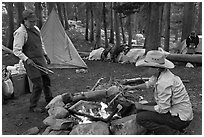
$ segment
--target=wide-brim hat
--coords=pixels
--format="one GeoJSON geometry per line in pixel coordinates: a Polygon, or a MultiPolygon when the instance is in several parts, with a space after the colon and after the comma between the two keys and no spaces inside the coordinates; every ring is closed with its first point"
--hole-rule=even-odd
{"type": "Polygon", "coordinates": [[[175,67],[173,63],[170,61],[166,59],[166,54],[163,53],[163,52],[156,50],[150,50],[152,51],[148,51],[145,57],[140,60],[136,62],[136,66],[146,66],[151,67],[166,68],[171,69],[175,67]]]}
{"type": "Polygon", "coordinates": [[[38,20],[37,16],[35,14],[32,10],[28,9],[27,9],[23,11],[22,15],[24,20],[34,21],[38,20]]]}

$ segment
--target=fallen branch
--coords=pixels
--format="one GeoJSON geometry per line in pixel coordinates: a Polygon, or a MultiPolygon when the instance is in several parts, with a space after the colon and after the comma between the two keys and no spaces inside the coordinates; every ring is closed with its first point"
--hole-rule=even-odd
{"type": "Polygon", "coordinates": [[[102,78],[98,79],[98,80],[95,84],[91,90],[92,91],[96,90],[95,89],[104,78],[102,78]]]}
{"type": "Polygon", "coordinates": [[[145,78],[139,77],[139,78],[125,79],[120,82],[124,85],[133,84],[140,84],[144,83],[144,82],[149,80],[149,78],[145,78]]]}
{"type": "Polygon", "coordinates": [[[72,102],[76,102],[80,100],[84,100],[91,101],[97,100],[97,101],[103,98],[110,97],[110,96],[115,94],[119,92],[119,89],[116,88],[114,92],[111,88],[108,89],[96,90],[93,92],[82,92],[72,95],[69,94],[71,93],[67,93],[62,96],[64,104],[70,103],[72,102]]]}
{"type": "MultiPolygon", "coordinates": [[[[140,84],[144,83],[144,82],[149,80],[149,78],[143,77],[145,78],[140,77],[142,78],[138,77],[140,78],[125,79],[124,79],[120,82],[124,85],[135,84],[140,84]]],[[[183,83],[188,83],[191,81],[187,80],[182,80],[183,83]]]]}

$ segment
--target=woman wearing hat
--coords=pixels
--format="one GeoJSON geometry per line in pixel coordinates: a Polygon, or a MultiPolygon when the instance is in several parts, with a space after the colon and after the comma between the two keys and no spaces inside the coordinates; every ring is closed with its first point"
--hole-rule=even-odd
{"type": "Polygon", "coordinates": [[[37,107],[37,104],[40,98],[42,90],[44,91],[45,99],[48,104],[52,99],[52,94],[50,88],[50,80],[49,76],[45,73],[40,71],[34,67],[35,65],[36,64],[47,68],[47,64],[50,64],[50,59],[49,59],[45,50],[40,32],[39,28],[36,25],[37,18],[33,11],[28,9],[23,11],[22,16],[23,16],[23,20],[21,25],[14,33],[13,51],[16,56],[23,60],[24,66],[26,70],[27,75],[31,80],[33,84],[33,88],[30,99],[30,111],[33,112],[40,112],[44,111],[42,109],[37,107]]]}
{"type": "Polygon", "coordinates": [[[137,111],[138,109],[137,118],[137,123],[142,126],[148,130],[153,132],[158,135],[165,134],[169,135],[178,134],[185,128],[189,125],[193,118],[192,106],[190,100],[189,96],[186,90],[184,85],[179,77],[173,74],[170,69],[174,68],[174,64],[170,61],[166,59],[166,56],[162,51],[153,50],[148,52],[144,58],[137,62],[136,61],[136,66],[144,66],[149,68],[149,72],[153,75],[149,80],[143,84],[138,85],[134,86],[126,86],[125,89],[127,90],[147,88],[154,87],[154,95],[155,103],[141,104],[137,102],[135,104],[137,111]]]}

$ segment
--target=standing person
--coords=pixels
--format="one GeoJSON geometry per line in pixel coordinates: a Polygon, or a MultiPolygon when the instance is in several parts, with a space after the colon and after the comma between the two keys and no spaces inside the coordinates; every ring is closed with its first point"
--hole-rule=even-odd
{"type": "Polygon", "coordinates": [[[154,96],[155,102],[151,102],[147,104],[141,104],[136,102],[135,105],[137,110],[138,110],[137,114],[137,118],[136,120],[138,124],[142,126],[148,130],[153,132],[158,135],[166,135],[164,134],[170,135],[179,134],[185,128],[189,125],[193,118],[193,114],[192,107],[189,96],[184,85],[179,77],[173,74],[170,69],[174,68],[174,64],[170,61],[166,59],[164,54],[160,51],[153,50],[148,52],[144,59],[142,59],[136,63],[136,66],[145,66],[149,68],[148,72],[153,76],[146,82],[142,84],[134,86],[127,86],[123,87],[127,90],[138,89],[153,87],[154,89],[154,96]]]}
{"type": "Polygon", "coordinates": [[[45,73],[39,70],[34,67],[35,64],[45,67],[46,67],[46,60],[48,65],[49,63],[50,65],[50,60],[45,50],[40,32],[39,28],[35,25],[37,20],[36,16],[32,10],[24,10],[22,14],[23,18],[23,20],[21,26],[14,32],[14,36],[13,51],[15,55],[19,57],[23,61],[26,72],[28,76],[31,80],[33,84],[33,90],[31,94],[30,101],[30,111],[33,112],[40,112],[44,111],[40,108],[36,106],[40,98],[42,90],[44,91],[45,99],[48,104],[52,99],[52,94],[50,88],[51,85],[49,76],[45,73]]]}
{"type": "Polygon", "coordinates": [[[187,54],[194,54],[195,52],[195,48],[196,50],[198,43],[199,45],[199,37],[197,36],[195,31],[192,31],[190,35],[191,36],[187,36],[189,37],[186,39],[187,50],[187,54]]]}

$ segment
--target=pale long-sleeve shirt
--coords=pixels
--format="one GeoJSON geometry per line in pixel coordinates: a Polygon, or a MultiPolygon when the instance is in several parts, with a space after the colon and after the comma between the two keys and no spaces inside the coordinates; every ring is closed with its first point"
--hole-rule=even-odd
{"type": "MultiPolygon", "coordinates": [[[[28,35],[25,27],[22,23],[21,26],[14,32],[14,36],[13,49],[14,54],[22,60],[25,61],[29,58],[22,52],[23,47],[26,42],[28,38],[28,35]]],[[[42,44],[42,48],[45,56],[46,54],[47,56],[47,54],[45,50],[44,44],[42,38],[42,36],[41,38],[42,44]]],[[[39,28],[36,26],[34,27],[40,32],[39,28]]],[[[40,35],[41,36],[41,33],[40,35]]]]}
{"type": "Polygon", "coordinates": [[[172,116],[176,116],[178,115],[181,120],[186,121],[192,120],[193,118],[192,104],[191,104],[189,96],[183,83],[179,77],[174,75],[171,71],[167,69],[166,71],[161,72],[161,73],[158,79],[154,76],[153,76],[146,82],[146,86],[149,87],[154,87],[154,94],[155,102],[158,104],[154,106],[155,111],[159,113],[165,113],[170,112],[172,116]]]}

